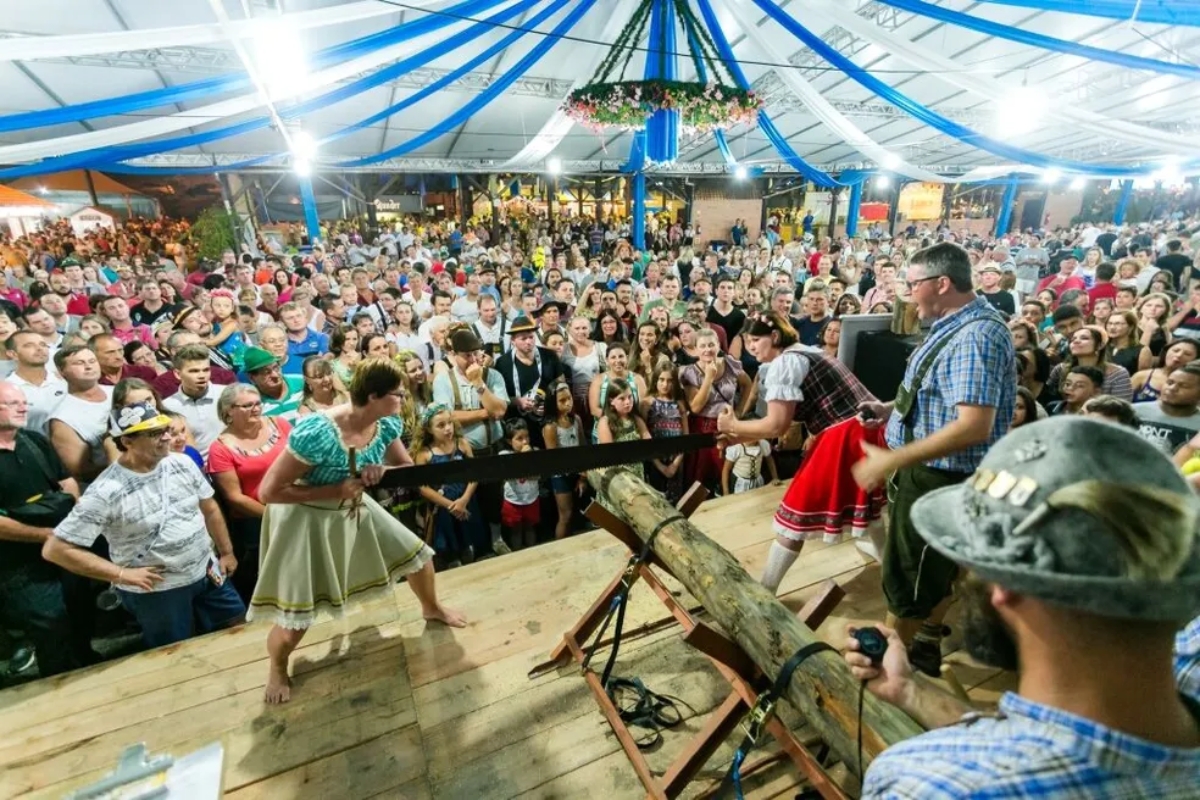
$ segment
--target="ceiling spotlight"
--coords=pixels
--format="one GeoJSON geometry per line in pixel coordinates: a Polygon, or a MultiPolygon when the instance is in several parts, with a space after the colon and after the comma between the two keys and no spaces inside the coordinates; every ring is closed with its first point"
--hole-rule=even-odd
{"type": "Polygon", "coordinates": [[[738,164],[735,168],[734,175],[737,180],[743,180],[747,179],[749,175],[749,171],[744,165],[738,164]]]}
{"type": "Polygon", "coordinates": [[[1042,175],[1042,182],[1049,184],[1055,184],[1062,176],[1061,171],[1055,168],[1047,168],[1042,175]]]}
{"type": "Polygon", "coordinates": [[[307,161],[311,161],[317,154],[317,143],[308,131],[298,130],[291,133],[290,138],[292,154],[299,159],[307,161]]]}
{"type": "Polygon", "coordinates": [[[1021,135],[1035,130],[1039,125],[1046,112],[1046,97],[1043,91],[1027,86],[1022,86],[1007,91],[995,108],[995,119],[999,134],[1003,137],[1021,135]]]}
{"type": "Polygon", "coordinates": [[[890,187],[891,183],[889,176],[885,175],[878,175],[873,182],[876,189],[886,189],[890,187]]]}
{"type": "Polygon", "coordinates": [[[1086,179],[1082,177],[1075,177],[1070,181],[1069,188],[1073,191],[1081,191],[1086,187],[1087,183],[1086,179]]]}
{"type": "Polygon", "coordinates": [[[310,67],[306,55],[307,51],[297,31],[285,25],[277,25],[266,35],[255,37],[253,56],[254,65],[270,99],[286,98],[300,93],[308,88],[310,67]]]}
{"type": "Polygon", "coordinates": [[[552,157],[547,160],[546,164],[547,172],[552,175],[558,175],[562,173],[563,169],[563,164],[561,159],[557,157],[552,157]]]}
{"type": "Polygon", "coordinates": [[[310,177],[312,173],[311,161],[303,158],[294,158],[292,163],[293,169],[297,176],[305,178],[310,177]]]}
{"type": "Polygon", "coordinates": [[[45,195],[49,193],[49,190],[43,185],[39,185],[37,188],[37,192],[40,194],[45,195]]]}
{"type": "Polygon", "coordinates": [[[901,159],[893,153],[888,152],[883,155],[880,166],[887,170],[895,170],[901,165],[901,159]]]}

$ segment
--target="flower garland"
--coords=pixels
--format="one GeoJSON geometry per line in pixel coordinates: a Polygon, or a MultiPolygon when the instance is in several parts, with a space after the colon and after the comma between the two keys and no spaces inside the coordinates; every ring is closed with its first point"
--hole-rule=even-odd
{"type": "Polygon", "coordinates": [[[593,83],[571,92],[562,106],[563,111],[574,120],[593,129],[616,127],[627,130],[642,129],[655,112],[666,109],[679,110],[681,126],[690,131],[707,131],[754,123],[763,101],[753,91],[718,83],[698,83],[656,80],[593,83]]]}

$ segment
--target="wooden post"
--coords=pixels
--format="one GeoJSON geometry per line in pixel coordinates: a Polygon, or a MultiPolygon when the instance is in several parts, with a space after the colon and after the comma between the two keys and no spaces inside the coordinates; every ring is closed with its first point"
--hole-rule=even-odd
{"type": "MultiPolygon", "coordinates": [[[[774,595],[751,578],[731,554],[712,541],[686,519],[677,519],[662,527],[653,544],[654,553],[744,652],[772,681],[794,653],[817,637],[777,600],[774,595]]],[[[852,772],[858,770],[858,704],[860,684],[853,677],[838,653],[826,651],[808,658],[795,673],[784,695],[852,772]]],[[[618,467],[589,473],[589,479],[601,498],[643,539],[667,518],[679,516],[675,508],[641,479],[618,467]]],[[[867,693],[864,697],[862,743],[864,765],[890,745],[918,735],[922,729],[904,713],[867,693]]]]}

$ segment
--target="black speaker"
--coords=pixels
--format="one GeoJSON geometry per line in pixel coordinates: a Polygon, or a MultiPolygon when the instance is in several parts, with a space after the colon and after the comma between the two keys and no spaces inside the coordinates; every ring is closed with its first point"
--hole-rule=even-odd
{"type": "Polygon", "coordinates": [[[923,339],[918,336],[902,336],[886,331],[864,331],[859,333],[852,372],[877,399],[885,402],[893,400],[903,379],[909,358],[923,339]]]}

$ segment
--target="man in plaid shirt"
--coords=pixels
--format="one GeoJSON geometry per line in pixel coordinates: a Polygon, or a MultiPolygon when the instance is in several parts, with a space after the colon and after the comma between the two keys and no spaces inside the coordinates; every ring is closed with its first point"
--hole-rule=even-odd
{"type": "Polygon", "coordinates": [[[864,459],[854,466],[855,480],[868,489],[888,481],[889,527],[882,561],[883,589],[888,604],[889,620],[910,647],[910,658],[919,669],[935,677],[940,671],[942,624],[958,567],[928,547],[910,521],[911,505],[928,491],[961,482],[974,471],[988,449],[1010,429],[1016,393],[1015,349],[1003,318],[985,299],[975,294],[970,260],[964,248],[946,241],[913,254],[906,275],[910,298],[923,320],[934,321],[928,337],[911,357],[895,402],[863,404],[871,419],[863,419],[867,426],[886,424],[887,449],[864,444],[864,459]]]}
{"type": "Polygon", "coordinates": [[[913,505],[913,521],[931,547],[970,572],[964,586],[964,647],[975,660],[1018,672],[1017,691],[1004,694],[995,714],[980,714],[911,669],[901,639],[887,627],[888,647],[877,668],[849,639],[845,659],[855,677],[880,698],[899,707],[931,731],[885,750],[867,769],[862,798],[956,798],[1053,798],[1059,800],[1102,798],[1200,798],[1200,611],[1200,501],[1170,462],[1132,432],[1115,425],[1080,417],[1060,417],[1024,426],[998,443],[967,482],[930,493],[913,505]]]}

